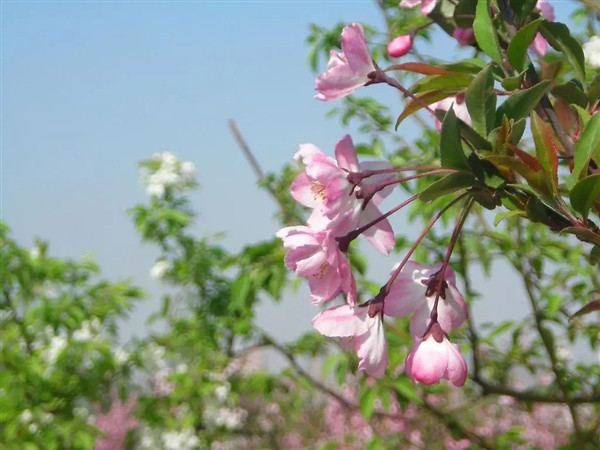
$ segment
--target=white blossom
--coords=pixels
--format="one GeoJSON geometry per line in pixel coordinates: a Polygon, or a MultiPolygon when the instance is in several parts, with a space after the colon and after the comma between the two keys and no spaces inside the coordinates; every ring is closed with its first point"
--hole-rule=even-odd
{"type": "Polygon", "coordinates": [[[19,416],[19,420],[20,422],[25,424],[29,423],[33,419],[33,415],[31,411],[29,409],[25,409],[19,416]]]}
{"type": "Polygon", "coordinates": [[[586,63],[590,66],[596,68],[600,68],[600,36],[592,36],[589,41],[583,44],[583,49],[586,63]]]}
{"type": "Polygon", "coordinates": [[[186,161],[182,162],[176,156],[169,152],[154,154],[152,159],[159,163],[159,167],[152,173],[145,175],[143,179],[148,195],[159,197],[163,197],[168,189],[181,190],[194,185],[196,181],[195,177],[196,171],[194,164],[186,161]]]}
{"type": "Polygon", "coordinates": [[[219,402],[223,402],[226,400],[229,393],[229,387],[227,383],[226,385],[222,385],[215,388],[215,394],[219,402]]]}
{"type": "Polygon", "coordinates": [[[118,365],[122,365],[128,362],[130,356],[128,352],[123,349],[123,348],[119,346],[115,349],[114,356],[115,361],[118,365]]]}
{"type": "Polygon", "coordinates": [[[172,266],[170,262],[165,260],[158,260],[150,270],[150,274],[153,279],[159,280],[163,278],[167,272],[171,270],[172,266]]]}
{"type": "Polygon", "coordinates": [[[91,322],[86,320],[87,321],[82,322],[81,327],[73,332],[72,337],[74,341],[81,342],[87,342],[92,340],[97,335],[100,324],[97,318],[94,318],[91,322]]]}
{"type": "Polygon", "coordinates": [[[65,349],[67,344],[67,340],[64,333],[60,333],[51,337],[50,342],[48,346],[41,355],[41,357],[50,368],[55,364],[57,359],[61,352],[65,349]]]}
{"type": "Polygon", "coordinates": [[[163,433],[162,439],[165,450],[191,450],[199,447],[200,443],[198,437],[194,434],[194,430],[191,428],[186,428],[180,431],[174,430],[170,430],[163,433]]]}

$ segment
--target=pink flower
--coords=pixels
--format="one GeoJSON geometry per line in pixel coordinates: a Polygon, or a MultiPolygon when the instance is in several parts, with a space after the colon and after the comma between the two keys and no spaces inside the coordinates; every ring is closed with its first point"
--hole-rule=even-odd
{"type": "MultiPolygon", "coordinates": [[[[548,46],[547,42],[540,33],[537,33],[529,49],[536,53],[540,56],[544,56],[547,50],[548,46]]],[[[540,11],[541,15],[548,21],[555,21],[555,14],[553,6],[545,0],[538,0],[536,6],[540,11]]]]}
{"type": "MultiPolygon", "coordinates": [[[[447,111],[451,108],[453,109],[457,117],[469,125],[473,124],[472,123],[467,107],[466,108],[465,95],[459,95],[446,98],[446,99],[436,102],[430,105],[431,109],[435,110],[437,109],[447,111]]],[[[437,118],[435,123],[437,131],[441,131],[442,124],[437,118]]]]}
{"type": "Polygon", "coordinates": [[[426,338],[415,343],[411,349],[406,359],[405,366],[406,373],[414,383],[422,383],[426,385],[436,384],[443,378],[448,380],[458,387],[463,386],[466,380],[467,374],[467,365],[457,345],[451,343],[441,329],[435,330],[435,324],[431,331],[426,338]]]}
{"type": "Polygon", "coordinates": [[[471,45],[474,41],[474,33],[473,28],[462,28],[456,27],[453,32],[453,36],[457,41],[460,45],[465,46],[471,45]]]}
{"type": "Polygon", "coordinates": [[[328,101],[342,98],[362,86],[369,81],[368,74],[376,70],[367,45],[362,26],[356,22],[344,28],[341,37],[342,54],[331,50],[327,71],[317,77],[315,89],[319,92],[314,96],[319,100],[328,101]]]}
{"type": "Polygon", "coordinates": [[[544,56],[547,51],[548,44],[547,42],[540,33],[537,33],[532,43],[530,44],[529,49],[531,50],[540,56],[544,56]]]}
{"type": "Polygon", "coordinates": [[[354,278],[346,255],[340,251],[331,230],[316,231],[306,226],[293,226],[280,229],[276,235],[283,240],[283,246],[289,250],[285,258],[285,264],[289,269],[294,271],[300,276],[308,278],[309,285],[314,304],[322,303],[332,299],[341,292],[348,294],[348,302],[354,305],[356,297],[356,288],[354,278]]]}
{"type": "Polygon", "coordinates": [[[383,376],[388,363],[388,348],[381,317],[378,313],[373,317],[369,316],[369,307],[344,305],[335,307],[321,312],[311,321],[317,331],[326,336],[340,338],[340,345],[346,349],[356,351],[360,360],[358,368],[365,371],[368,375],[379,378],[383,376]]]}
{"type": "Polygon", "coordinates": [[[555,13],[553,6],[546,0],[538,0],[536,6],[540,11],[542,16],[547,20],[550,21],[554,21],[556,20],[555,13]]]}
{"type": "Polygon", "coordinates": [[[110,410],[105,414],[98,414],[96,417],[96,426],[105,434],[98,439],[95,450],[108,450],[125,448],[125,444],[127,433],[131,430],[139,427],[139,421],[134,417],[132,413],[136,406],[137,400],[135,397],[130,397],[126,403],[122,403],[117,397],[111,405],[110,410]]]}
{"type": "Polygon", "coordinates": [[[427,15],[431,13],[436,6],[437,0],[402,0],[400,3],[400,7],[411,8],[415,7],[419,5],[421,6],[421,12],[423,15],[427,15]]]}
{"type": "MultiPolygon", "coordinates": [[[[376,175],[363,179],[357,187],[348,181],[348,174],[370,170],[390,168],[390,164],[386,162],[367,162],[360,165],[351,137],[347,135],[338,141],[335,147],[335,160],[327,156],[318,148],[311,144],[301,145],[294,158],[303,160],[305,170],[291,184],[291,194],[300,203],[314,210],[308,221],[310,228],[321,230],[332,229],[336,236],[341,236],[354,229],[368,223],[381,215],[377,205],[391,192],[392,186],[375,193],[366,205],[355,195],[359,193],[363,196],[373,192],[380,184],[395,179],[395,174],[376,175]]],[[[394,234],[388,220],[382,220],[367,230],[364,235],[380,252],[388,254],[394,246],[394,234]]]]}
{"type": "MultiPolygon", "coordinates": [[[[436,296],[435,291],[428,294],[428,285],[437,286],[437,281],[434,277],[441,268],[441,264],[431,267],[425,266],[412,261],[408,261],[392,285],[389,293],[385,300],[385,314],[394,317],[413,315],[410,322],[411,335],[416,339],[422,338],[429,328],[430,318],[436,296]]],[[[437,320],[445,333],[449,333],[453,329],[458,328],[467,318],[466,304],[455,283],[455,276],[451,267],[447,267],[444,276],[445,287],[444,291],[445,297],[440,295],[437,308],[438,315],[437,320]]]]}
{"type": "Polygon", "coordinates": [[[400,35],[388,43],[387,49],[389,56],[397,58],[406,55],[412,48],[412,35],[400,35]]]}

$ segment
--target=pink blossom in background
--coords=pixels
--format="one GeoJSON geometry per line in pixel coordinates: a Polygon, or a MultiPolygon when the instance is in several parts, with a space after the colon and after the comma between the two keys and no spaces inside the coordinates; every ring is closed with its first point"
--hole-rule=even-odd
{"type": "MultiPolygon", "coordinates": [[[[548,21],[552,22],[556,20],[554,8],[548,1],[544,0],[537,0],[536,8],[540,10],[541,15],[548,21]]],[[[548,45],[547,41],[543,37],[541,33],[537,33],[529,49],[536,53],[540,56],[544,56],[547,51],[548,45]]]]}
{"type": "Polygon", "coordinates": [[[332,299],[341,292],[347,293],[349,303],[354,304],[356,297],[356,288],[354,278],[347,257],[339,249],[331,230],[317,231],[305,226],[293,226],[280,229],[275,235],[283,240],[283,246],[289,250],[285,258],[285,263],[287,267],[295,272],[300,276],[308,278],[313,303],[318,304],[332,299]]]}
{"type": "Polygon", "coordinates": [[[118,398],[113,401],[109,411],[105,414],[97,414],[95,424],[105,435],[98,439],[95,450],[116,450],[125,448],[125,441],[128,432],[138,427],[140,422],[132,416],[132,412],[136,406],[138,400],[134,397],[130,397],[126,403],[122,403],[118,398]]]}
{"type": "Polygon", "coordinates": [[[445,335],[439,330],[434,330],[425,339],[417,342],[412,347],[406,359],[405,368],[407,375],[416,383],[421,383],[428,385],[439,383],[442,378],[450,381],[457,387],[463,386],[467,377],[467,365],[457,345],[451,343],[445,335]]]}
{"type": "Polygon", "coordinates": [[[384,332],[382,320],[379,314],[371,318],[368,313],[369,307],[342,305],[321,312],[311,321],[317,331],[326,336],[340,338],[340,345],[346,349],[356,351],[360,361],[358,368],[365,371],[368,375],[379,378],[383,376],[388,364],[388,347],[384,332]]]}
{"type": "Polygon", "coordinates": [[[412,8],[420,5],[421,11],[422,14],[427,15],[431,13],[436,6],[437,0],[402,0],[399,5],[399,6],[407,8],[412,8]]]}
{"type": "MultiPolygon", "coordinates": [[[[400,317],[412,315],[410,325],[411,335],[416,339],[421,338],[429,326],[430,316],[435,300],[435,294],[426,297],[427,283],[431,276],[438,272],[441,268],[441,264],[432,267],[423,265],[413,261],[408,261],[392,285],[385,303],[385,314],[394,317],[400,317]]],[[[438,301],[438,315],[437,320],[445,334],[457,328],[467,319],[467,313],[466,304],[456,285],[455,274],[449,265],[444,273],[444,281],[447,286],[445,291],[446,299],[440,297],[438,301]]]]}
{"type": "MultiPolygon", "coordinates": [[[[447,111],[451,108],[453,109],[457,117],[470,126],[472,123],[471,118],[467,108],[464,95],[456,95],[434,103],[430,105],[430,108],[434,110],[439,109],[437,110],[447,111]]],[[[436,118],[435,125],[437,130],[441,132],[442,125],[441,121],[436,118]]]]}
{"type": "Polygon", "coordinates": [[[540,56],[544,56],[547,51],[548,45],[547,41],[546,41],[540,33],[537,33],[532,43],[528,48],[540,56]]]}
{"type": "Polygon", "coordinates": [[[331,50],[330,58],[326,72],[318,76],[316,80],[316,99],[324,101],[336,100],[349,94],[361,87],[369,81],[368,74],[376,70],[367,45],[362,26],[358,22],[344,27],[341,37],[342,54],[331,50]]]}
{"type": "Polygon", "coordinates": [[[473,28],[462,28],[456,27],[453,32],[453,36],[457,41],[460,45],[465,46],[471,45],[474,41],[474,33],[473,28]]]}
{"type": "Polygon", "coordinates": [[[388,43],[387,49],[389,56],[397,58],[406,55],[412,48],[412,35],[400,35],[388,43]]]}
{"type": "Polygon", "coordinates": [[[552,22],[556,20],[556,18],[554,8],[547,0],[538,0],[536,6],[540,11],[542,16],[547,20],[552,22]]]}

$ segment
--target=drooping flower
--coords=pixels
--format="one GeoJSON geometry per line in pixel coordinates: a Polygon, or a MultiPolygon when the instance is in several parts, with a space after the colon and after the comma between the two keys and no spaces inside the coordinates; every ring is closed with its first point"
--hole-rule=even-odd
{"type": "Polygon", "coordinates": [[[411,349],[406,359],[405,366],[405,370],[408,376],[416,383],[421,383],[428,385],[439,383],[442,378],[450,381],[457,387],[463,386],[467,377],[467,365],[457,345],[450,342],[440,328],[437,332],[431,333],[425,338],[415,343],[411,349]]]}
{"type": "MultiPolygon", "coordinates": [[[[435,287],[438,282],[435,276],[441,268],[441,264],[431,267],[419,264],[413,261],[408,261],[392,284],[390,291],[385,301],[385,314],[394,317],[400,317],[412,315],[410,323],[411,336],[416,339],[422,338],[424,333],[429,329],[431,312],[435,302],[436,293],[429,290],[429,286],[435,287]]],[[[451,267],[447,267],[444,275],[443,286],[443,293],[438,300],[437,311],[437,320],[443,331],[447,333],[459,327],[467,318],[466,304],[456,285],[455,276],[451,267]]]]}
{"type": "Polygon", "coordinates": [[[321,312],[311,321],[317,331],[326,336],[340,338],[340,345],[345,348],[356,352],[360,360],[358,368],[373,377],[382,377],[388,364],[388,348],[381,317],[378,313],[372,317],[369,314],[369,308],[364,306],[341,305],[321,312]]]}
{"type": "Polygon", "coordinates": [[[437,0],[402,0],[399,5],[399,6],[407,8],[412,8],[420,5],[420,10],[423,15],[427,15],[431,13],[436,6],[437,0]]]}
{"type": "MultiPolygon", "coordinates": [[[[395,178],[395,174],[380,174],[365,178],[355,185],[348,180],[349,174],[370,170],[378,170],[392,167],[389,163],[381,161],[359,163],[354,145],[350,136],[346,135],[337,142],[335,148],[335,160],[327,156],[318,148],[311,144],[303,144],[294,157],[302,160],[306,170],[298,176],[291,185],[292,196],[300,203],[314,210],[308,221],[308,225],[315,230],[332,229],[338,237],[367,223],[382,215],[377,206],[393,189],[389,186],[375,193],[377,188],[395,178]],[[358,193],[363,197],[373,194],[366,206],[362,199],[357,198],[358,193]]],[[[386,218],[368,229],[363,235],[382,253],[388,254],[394,246],[394,234],[386,218]]]]}
{"type": "Polygon", "coordinates": [[[400,35],[388,43],[387,49],[389,56],[397,58],[406,55],[412,48],[412,35],[400,35]]]}
{"type": "MultiPolygon", "coordinates": [[[[466,105],[465,99],[465,95],[459,95],[449,97],[440,101],[434,103],[430,105],[430,109],[436,110],[448,111],[451,107],[458,118],[469,125],[471,125],[472,121],[466,105]]],[[[437,131],[441,131],[442,123],[437,118],[435,122],[437,131]]]]}
{"type": "Polygon", "coordinates": [[[367,45],[362,26],[356,22],[345,27],[342,32],[341,41],[342,53],[331,51],[327,70],[316,78],[316,91],[315,99],[325,101],[335,100],[345,96],[369,82],[368,74],[376,70],[367,45]]]}
{"type": "Polygon", "coordinates": [[[474,41],[474,33],[473,28],[462,28],[456,27],[453,32],[453,36],[457,41],[460,45],[465,46],[471,45],[474,41]]]}
{"type": "Polygon", "coordinates": [[[308,278],[313,303],[318,304],[332,299],[342,292],[348,294],[348,302],[354,304],[356,297],[356,288],[349,262],[345,254],[340,251],[331,230],[316,231],[306,226],[293,226],[280,229],[275,235],[283,240],[283,246],[289,250],[285,258],[285,263],[287,267],[295,272],[300,276],[308,278]]]}
{"type": "Polygon", "coordinates": [[[600,36],[592,36],[589,41],[583,44],[583,49],[585,57],[585,62],[591,67],[596,68],[600,68],[600,36]]]}

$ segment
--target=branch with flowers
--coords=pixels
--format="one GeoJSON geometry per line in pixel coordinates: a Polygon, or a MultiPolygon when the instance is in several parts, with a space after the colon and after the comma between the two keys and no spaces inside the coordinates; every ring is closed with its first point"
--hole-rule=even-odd
{"type": "MultiPolygon", "coordinates": [[[[596,286],[600,254],[600,113],[600,38],[593,36],[582,45],[565,24],[557,22],[552,5],[544,0],[522,3],[505,0],[455,1],[403,0],[399,5],[384,1],[379,4],[390,33],[397,27],[403,31],[383,45],[388,55],[375,58],[367,41],[377,33],[356,23],[344,26],[339,37],[340,50],[330,50],[327,69],[316,78],[316,100],[346,102],[334,111],[342,115],[342,121],[365,114],[379,126],[366,128],[379,148],[360,152],[373,155],[380,153],[382,128],[386,121],[377,116],[377,103],[360,102],[351,95],[383,84],[398,92],[406,104],[394,123],[396,131],[405,121],[424,112],[440,135],[436,145],[423,150],[430,154],[426,165],[421,157],[394,165],[388,161],[360,161],[352,138],[348,134],[336,142],[333,159],[313,144],[302,144],[294,157],[304,168],[291,185],[291,196],[310,212],[305,225],[287,226],[277,233],[287,251],[285,266],[308,281],[313,305],[323,305],[343,295],[345,303],[322,310],[312,321],[314,328],[324,336],[336,338],[340,346],[357,354],[359,370],[379,379],[389,370],[389,349],[384,325],[399,317],[410,317],[410,333],[415,343],[405,356],[404,371],[413,382],[432,386],[444,378],[461,387],[467,380],[467,363],[449,335],[468,321],[472,339],[476,339],[467,304],[459,290],[450,261],[469,224],[488,222],[481,219],[483,210],[496,212],[494,224],[527,222],[540,225],[566,242],[573,236],[583,243],[588,255],[583,257],[591,275],[590,286],[596,286]],[[416,204],[436,207],[422,231],[391,271],[391,276],[375,294],[360,296],[348,250],[360,235],[385,256],[395,251],[396,239],[389,217],[416,204]],[[472,48],[475,57],[447,64],[417,54],[417,60],[392,61],[412,54],[417,41],[437,26],[460,45],[472,48]],[[422,265],[412,259],[423,242],[445,214],[456,221],[442,257],[435,265],[422,265]],[[380,205],[398,187],[413,195],[383,212],[380,205]],[[391,63],[382,69],[381,59],[391,63]]],[[[535,318],[535,326],[550,360],[561,398],[568,404],[578,438],[585,434],[571,399],[577,398],[565,385],[566,371],[559,366],[541,302],[532,288],[529,270],[514,258],[515,268],[522,273],[535,318]]],[[[582,309],[565,314],[562,324],[598,309],[592,287],[582,309]]],[[[480,377],[477,353],[474,354],[475,380],[486,392],[518,392],[491,384],[480,377]]],[[[309,42],[331,42],[334,37],[315,26],[309,42]]],[[[317,44],[310,52],[315,69],[320,49],[317,44]]],[[[582,398],[594,398],[597,394],[594,389],[582,398]]],[[[540,284],[535,290],[549,294],[540,284]]]]}

